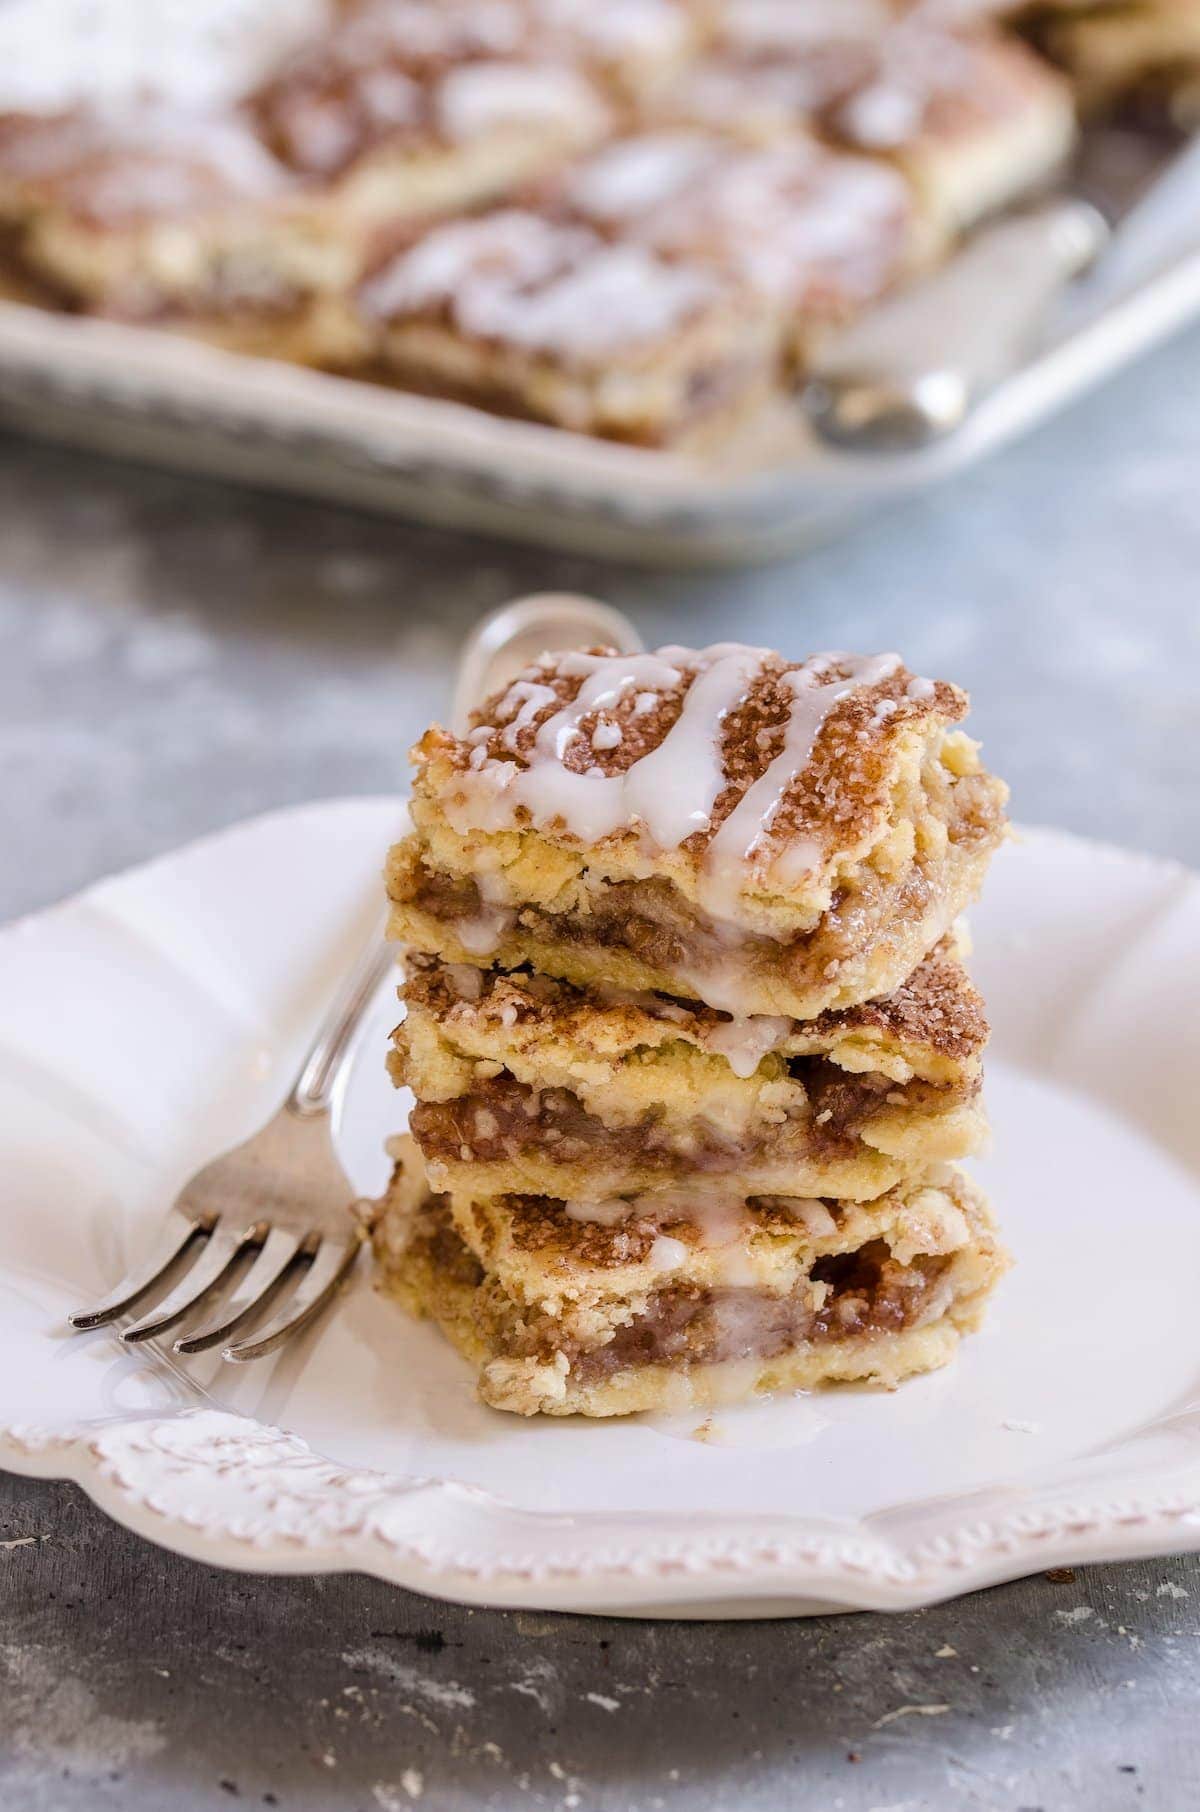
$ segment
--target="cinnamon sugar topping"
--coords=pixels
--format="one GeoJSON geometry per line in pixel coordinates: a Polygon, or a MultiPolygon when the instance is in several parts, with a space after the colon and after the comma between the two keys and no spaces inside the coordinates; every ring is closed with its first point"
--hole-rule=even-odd
{"type": "Polygon", "coordinates": [[[618,834],[635,834],[650,855],[685,849],[697,858],[702,902],[716,918],[728,917],[749,869],[767,867],[769,881],[783,892],[821,864],[828,825],[853,818],[882,783],[885,753],[903,724],[935,713],[953,722],[965,711],[965,699],[951,686],[915,679],[895,654],[861,657],[829,652],[792,665],[765,650],[738,644],[721,644],[696,652],[670,646],[650,655],[617,655],[602,650],[544,659],[483,708],[456,757],[462,771],[443,809],[458,833],[528,825],[555,829],[590,846],[618,834]]]}

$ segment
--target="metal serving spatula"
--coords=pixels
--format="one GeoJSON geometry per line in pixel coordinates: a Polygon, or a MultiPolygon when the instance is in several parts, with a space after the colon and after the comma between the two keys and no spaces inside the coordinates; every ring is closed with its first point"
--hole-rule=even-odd
{"type": "Polygon", "coordinates": [[[873,309],[818,353],[802,402],[819,437],[843,449],[866,453],[911,451],[960,427],[975,403],[1021,362],[1053,308],[1074,280],[1092,267],[1106,283],[1144,257],[1145,246],[1169,214],[1177,227],[1187,193],[1200,197],[1200,142],[1113,127],[1087,131],[1063,194],[979,229],[939,273],[873,309]]]}

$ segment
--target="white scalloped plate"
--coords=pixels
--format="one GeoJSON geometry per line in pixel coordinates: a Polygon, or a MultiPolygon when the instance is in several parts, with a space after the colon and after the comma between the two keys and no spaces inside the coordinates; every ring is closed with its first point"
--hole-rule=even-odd
{"type": "MultiPolygon", "coordinates": [[[[377,869],[404,807],[386,799],[323,803],[249,823],[117,879],[0,934],[0,1462],[19,1472],[74,1479],[124,1525],[188,1556],[263,1571],[363,1570],[430,1593],[485,1604],[624,1613],[728,1616],[916,1606],[1050,1565],[1200,1548],[1200,1378],[1194,1297],[1200,1266],[1200,883],[1184,871],[1047,832],[1030,833],[1000,855],[975,918],[976,966],[996,1027],[989,1079],[996,1151],[982,1167],[1017,1262],[982,1331],[949,1369],[889,1394],[848,1390],[719,1413],[709,1441],[692,1438],[696,1421],[520,1422],[477,1405],[464,1368],[437,1335],[373,1294],[364,1268],[336,1313],[271,1367],[230,1368],[211,1358],[181,1367],[156,1352],[63,1331],[66,1310],[101,1295],[141,1247],[172,1190],[205,1155],[249,1131],[280,1096],[320,1002],[377,912],[377,869]]],[[[396,1006],[382,996],[350,1067],[339,1108],[340,1141],[356,1185],[370,1191],[384,1179],[381,1140],[397,1126],[398,1104],[381,1073],[383,1038],[396,1006]]]]}

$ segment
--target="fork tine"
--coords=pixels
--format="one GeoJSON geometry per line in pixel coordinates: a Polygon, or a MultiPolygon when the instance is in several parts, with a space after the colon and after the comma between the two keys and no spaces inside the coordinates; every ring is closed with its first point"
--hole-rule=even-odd
{"type": "Polygon", "coordinates": [[[222,1358],[238,1364],[270,1354],[318,1314],[349,1272],[362,1245],[362,1236],[345,1238],[323,1238],[311,1265],[287,1306],[253,1339],[240,1341],[225,1349],[222,1358]]]}
{"type": "Polygon", "coordinates": [[[251,1230],[245,1229],[235,1235],[224,1230],[218,1222],[214,1227],[205,1249],[178,1285],[148,1314],[120,1333],[124,1343],[137,1343],[152,1337],[172,1325],[222,1280],[249,1239],[251,1230]]]}
{"type": "Polygon", "coordinates": [[[208,1231],[206,1226],[172,1208],[150,1256],[140,1270],[130,1273],[107,1297],[90,1309],[71,1313],[68,1318],[71,1325],[80,1330],[92,1329],[112,1320],[135,1305],[172,1265],[192,1239],[208,1231]]]}
{"type": "Polygon", "coordinates": [[[207,1350],[229,1334],[254,1310],[269,1299],[300,1251],[301,1243],[299,1236],[273,1227],[254,1262],[238,1287],[226,1302],[218,1320],[174,1342],[174,1350],[182,1355],[207,1350]]]}

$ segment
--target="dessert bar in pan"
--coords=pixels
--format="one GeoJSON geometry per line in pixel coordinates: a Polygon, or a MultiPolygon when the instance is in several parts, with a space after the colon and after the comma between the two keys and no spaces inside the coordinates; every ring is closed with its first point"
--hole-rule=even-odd
{"type": "MultiPolygon", "coordinates": [[[[1196,91],[1195,0],[654,0],[301,0],[247,6],[255,54],[224,23],[206,47],[203,10],[144,21],[131,42],[119,0],[100,0],[78,31],[47,37],[29,0],[0,11],[0,294],[45,308],[176,330],[242,351],[370,381],[375,394],[257,368],[242,397],[239,373],[154,350],[123,382],[122,339],[46,323],[42,350],[26,317],[10,311],[5,406],[40,428],[88,434],[387,503],[433,494],[447,514],[560,524],[562,534],[743,551],[816,523],[908,479],[895,463],[847,473],[814,451],[790,402],[830,334],[952,254],[962,231],[1053,178],[1075,136],[1075,98],[1106,107],[1133,92],[1185,117],[1196,91]],[[461,411],[391,403],[381,386],[685,457],[636,463],[563,442],[564,464],[542,436],[488,431],[461,411]],[[196,432],[184,441],[165,423],[184,410],[196,432]],[[222,375],[237,404],[220,404],[222,375]]],[[[963,458],[1037,408],[1032,385],[1002,423],[957,443],[963,458]]],[[[1130,319],[1126,344],[1166,330],[1149,309],[1130,319]]],[[[1027,262],[1059,270],[1046,232],[1027,262]]]]}
{"type": "MultiPolygon", "coordinates": [[[[186,108],[141,93],[44,112],[0,109],[0,225],[10,286],[62,305],[205,331],[233,345],[307,359],[307,310],[314,296],[341,293],[360,276],[371,232],[380,224],[461,211],[538,174],[613,130],[612,108],[597,61],[567,57],[563,46],[538,28],[534,0],[375,0],[336,11],[327,26],[252,89],[186,108]]],[[[620,62],[623,42],[615,23],[604,53],[620,62]]]]}
{"type": "Polygon", "coordinates": [[[611,110],[599,77],[558,34],[542,29],[534,0],[368,0],[344,9],[328,28],[250,96],[245,106],[260,136],[287,169],[310,184],[334,231],[462,210],[514,186],[612,128],[611,110]]]}
{"type": "Polygon", "coordinates": [[[708,262],[670,259],[631,239],[614,243],[586,225],[522,208],[507,207],[437,226],[382,257],[346,310],[332,303],[318,334],[328,363],[344,369],[368,368],[408,389],[466,400],[503,413],[646,445],[698,439],[732,423],[773,390],[779,373],[781,325],[777,309],[736,275],[708,262]]]}
{"type": "Polygon", "coordinates": [[[785,386],[825,328],[851,317],[941,253],[953,232],[1048,173],[1072,135],[1070,96],[1062,79],[1016,42],[902,7],[865,3],[720,6],[705,0],[618,0],[596,9],[567,0],[350,0],[318,8],[294,47],[173,96],[160,68],[116,94],[86,84],[37,106],[0,82],[0,239],[6,292],[27,301],[190,331],[237,349],[313,364],[582,432],[650,445],[708,445],[785,386]]]}
{"type": "Polygon", "coordinates": [[[829,22],[826,35],[808,30],[803,7],[746,15],[731,10],[717,43],[685,70],[658,103],[661,112],[696,124],[769,141],[807,122],[836,145],[890,160],[908,178],[928,229],[941,242],[1049,178],[1061,167],[1076,137],[1070,84],[1017,40],[979,26],[969,31],[918,12],[866,31],[852,10],[844,24],[829,22]]]}

